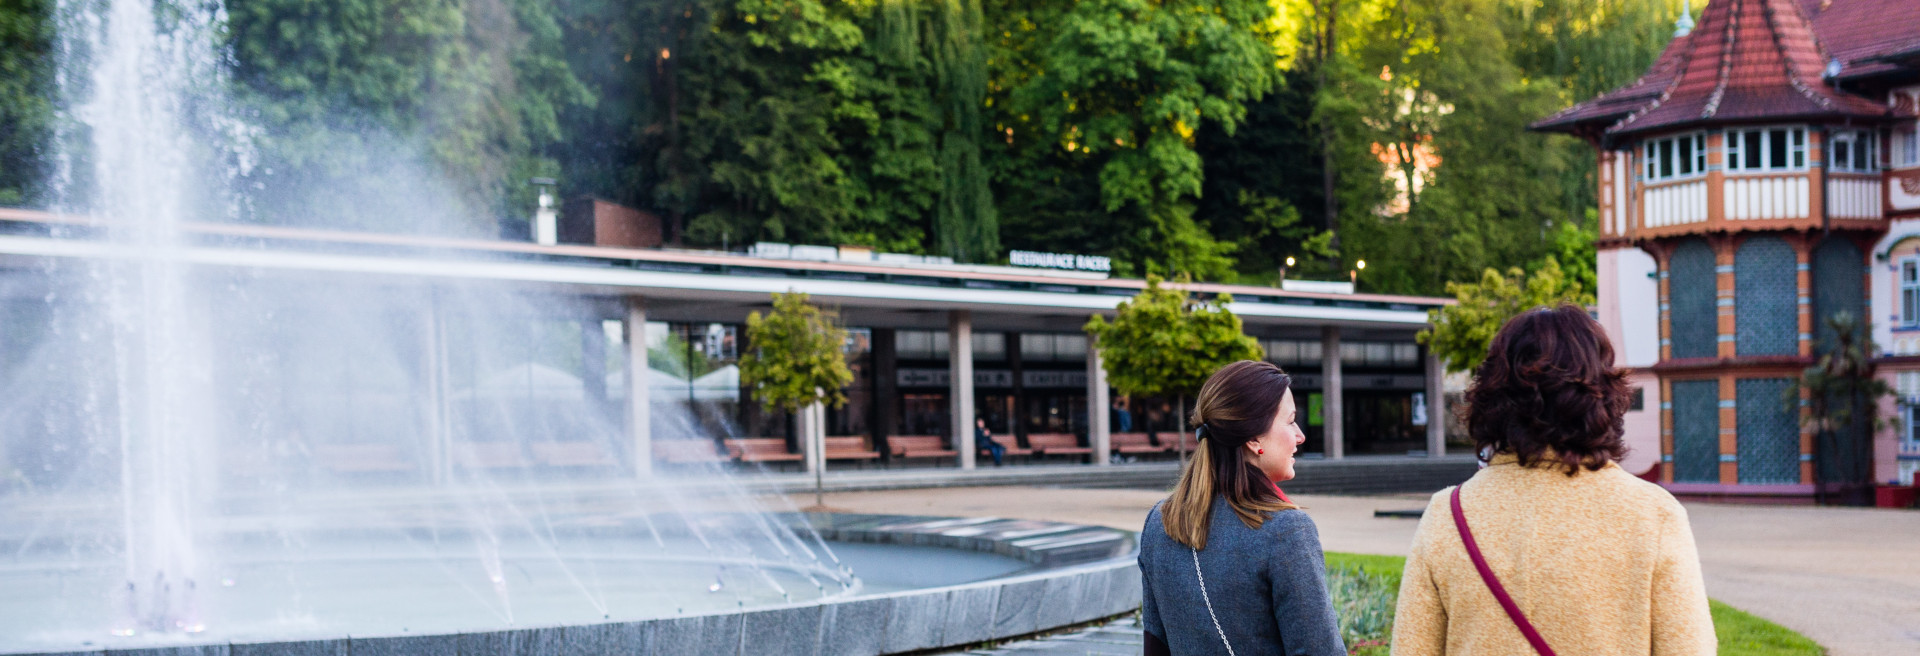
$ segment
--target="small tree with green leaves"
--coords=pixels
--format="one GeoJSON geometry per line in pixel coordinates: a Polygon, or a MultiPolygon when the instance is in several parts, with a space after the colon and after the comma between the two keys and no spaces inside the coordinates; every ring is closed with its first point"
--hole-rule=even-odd
{"type": "Polygon", "coordinates": [[[1827,482],[1860,489],[1871,483],[1872,435],[1892,424],[1891,420],[1877,416],[1878,405],[1883,398],[1894,393],[1888,384],[1875,376],[1873,344],[1866,334],[1866,325],[1859,322],[1851,312],[1841,311],[1826,318],[1832,339],[1815,363],[1803,371],[1798,386],[1789,390],[1783,401],[1796,414],[1804,397],[1807,411],[1802,417],[1804,424],[1816,430],[1814,474],[1817,494],[1825,501],[1827,482]]]}
{"type": "MultiPolygon", "coordinates": [[[[1131,299],[1120,303],[1112,323],[1097,314],[1084,327],[1097,344],[1110,383],[1124,395],[1177,396],[1180,431],[1185,434],[1184,397],[1196,392],[1213,372],[1232,362],[1263,357],[1258,342],[1244,334],[1241,320],[1227,309],[1232,297],[1223,293],[1208,301],[1197,301],[1183,288],[1162,286],[1160,278],[1149,275],[1147,288],[1131,299]]],[[[1184,439],[1180,440],[1182,456],[1184,460],[1184,439]]]]}
{"type": "Polygon", "coordinates": [[[1507,320],[1527,310],[1538,307],[1555,307],[1562,304],[1588,305],[1594,302],[1593,295],[1577,281],[1566,274],[1554,257],[1550,256],[1531,274],[1517,267],[1509,269],[1505,276],[1493,269],[1485,269],[1479,283],[1447,283],[1446,289],[1459,302],[1429,312],[1432,327],[1419,333],[1417,338],[1443,360],[1450,371],[1468,371],[1476,368],[1484,359],[1492,339],[1507,320]]]}
{"type": "MultiPolygon", "coordinates": [[[[843,389],[853,381],[853,374],[848,365],[845,350],[848,332],[837,324],[837,312],[813,306],[805,293],[790,292],[773,294],[773,310],[764,317],[757,311],[750,314],[747,320],[748,351],[738,361],[742,383],[770,410],[777,407],[796,415],[818,403],[841,408],[847,401],[843,389]]],[[[816,456],[816,506],[820,505],[820,472],[823,468],[823,428],[816,422],[804,422],[809,429],[801,437],[816,456]]]]}

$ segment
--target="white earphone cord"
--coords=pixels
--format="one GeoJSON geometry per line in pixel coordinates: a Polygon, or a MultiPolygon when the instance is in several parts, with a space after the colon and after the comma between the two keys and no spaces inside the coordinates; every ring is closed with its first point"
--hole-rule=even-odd
{"type": "Polygon", "coordinates": [[[1218,620],[1207,592],[1202,571],[1199,563],[1197,550],[1192,550],[1193,560],[1204,603],[1218,634],[1226,647],[1229,656],[1236,656],[1218,620]]]}

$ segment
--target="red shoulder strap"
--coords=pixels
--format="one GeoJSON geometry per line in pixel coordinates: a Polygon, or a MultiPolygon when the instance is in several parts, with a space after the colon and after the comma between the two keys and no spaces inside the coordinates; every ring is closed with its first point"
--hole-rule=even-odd
{"type": "Polygon", "coordinates": [[[1482,579],[1515,625],[1540,656],[1557,656],[1527,619],[1498,580],[1481,553],[1467,523],[1462,506],[1460,486],[1456,486],[1451,493],[1451,508],[1454,521],[1466,550],[1482,579]]]}

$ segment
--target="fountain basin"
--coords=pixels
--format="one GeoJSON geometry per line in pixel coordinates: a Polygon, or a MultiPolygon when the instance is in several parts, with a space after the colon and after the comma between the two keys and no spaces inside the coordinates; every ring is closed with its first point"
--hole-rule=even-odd
{"type": "MultiPolygon", "coordinates": [[[[533,569],[547,560],[508,549],[499,558],[518,598],[511,618],[488,606],[486,590],[452,590],[430,569],[436,560],[417,543],[409,556],[356,537],[333,549],[307,550],[334,559],[328,566],[306,562],[330,575],[301,589],[314,623],[289,622],[283,605],[249,602],[244,587],[265,584],[240,579],[206,597],[228,624],[222,637],[169,634],[144,638],[33,632],[34,615],[85,611],[30,603],[53,579],[85,578],[84,572],[48,573],[18,563],[0,571],[8,589],[27,592],[0,602],[0,653],[97,654],[151,650],[155,654],[523,654],[678,653],[701,654],[883,654],[937,648],[1015,636],[1127,612],[1138,605],[1140,589],[1132,534],[1111,529],[1031,520],[791,513],[771,516],[798,531],[815,530],[858,579],[834,583],[835,570],[780,562],[777,558],[659,557],[655,536],[609,530],[601,540],[572,545],[566,561],[573,573],[533,569]],[[732,594],[728,576],[760,579],[732,594]],[[718,570],[721,590],[704,591],[718,570]],[[787,589],[788,599],[769,591],[787,589]]],[[[301,568],[265,561],[235,571],[297,575],[301,568]]]]}

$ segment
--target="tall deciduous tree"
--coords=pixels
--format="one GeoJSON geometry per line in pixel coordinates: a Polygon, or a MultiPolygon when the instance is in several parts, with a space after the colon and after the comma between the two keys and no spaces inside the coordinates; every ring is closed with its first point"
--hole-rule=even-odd
{"type": "Polygon", "coordinates": [[[1008,227],[1019,230],[1045,220],[1081,224],[1042,230],[1041,234],[1086,238],[1085,245],[1111,252],[1130,270],[1184,273],[1209,280],[1231,276],[1233,244],[1215,238],[1193,219],[1193,199],[1201,192],[1202,164],[1193,146],[1195,131],[1212,122],[1231,132],[1245,116],[1245,105],[1271,91],[1279,73],[1275,48],[1265,34],[1273,29],[1273,6],[1264,0],[1229,0],[1225,2],[1149,2],[1145,0],[1094,0],[1085,2],[1002,3],[988,12],[1001,39],[996,53],[995,130],[1003,136],[1007,157],[1000,165],[1000,186],[1012,207],[1004,207],[1008,227]],[[1061,206],[1096,199],[1098,211],[1061,206]],[[1065,183],[1076,189],[1056,194],[1047,187],[1065,183]]]}
{"type": "Polygon", "coordinates": [[[228,3],[227,36],[234,60],[235,95],[254,134],[256,163],[238,188],[257,220],[272,222],[324,222],[368,229],[494,232],[495,219],[529,213],[534,192],[525,178],[560,173],[543,150],[564,136],[558,117],[565,108],[595,101],[563,59],[560,31],[549,4],[535,0],[345,0],[318,4],[297,0],[233,0],[228,3]],[[420,219],[437,212],[440,220],[420,219]]]}
{"type": "Polygon", "coordinates": [[[1593,303],[1593,295],[1568,277],[1554,258],[1548,257],[1540,267],[1530,274],[1517,267],[1510,269],[1504,276],[1492,269],[1485,270],[1479,283],[1447,283],[1447,291],[1456,297],[1456,304],[1429,311],[1431,327],[1416,336],[1443,360],[1450,371],[1466,371],[1476,369],[1485,358],[1491,340],[1510,318],[1530,309],[1571,304],[1584,306],[1593,303]]]}
{"type": "Polygon", "coordinates": [[[55,3],[51,0],[0,0],[0,205],[20,204],[39,200],[42,179],[49,166],[48,149],[53,118],[52,89],[52,62],[53,22],[49,19],[55,3]]]}
{"type": "Polygon", "coordinates": [[[1120,303],[1112,323],[1097,314],[1084,326],[1099,349],[1109,382],[1124,395],[1178,396],[1180,419],[1184,428],[1184,396],[1196,393],[1213,372],[1232,362],[1263,357],[1257,341],[1244,334],[1241,320],[1227,309],[1232,297],[1224,293],[1204,302],[1193,299],[1184,288],[1164,286],[1158,277],[1149,275],[1147,288],[1131,299],[1120,303]]]}

